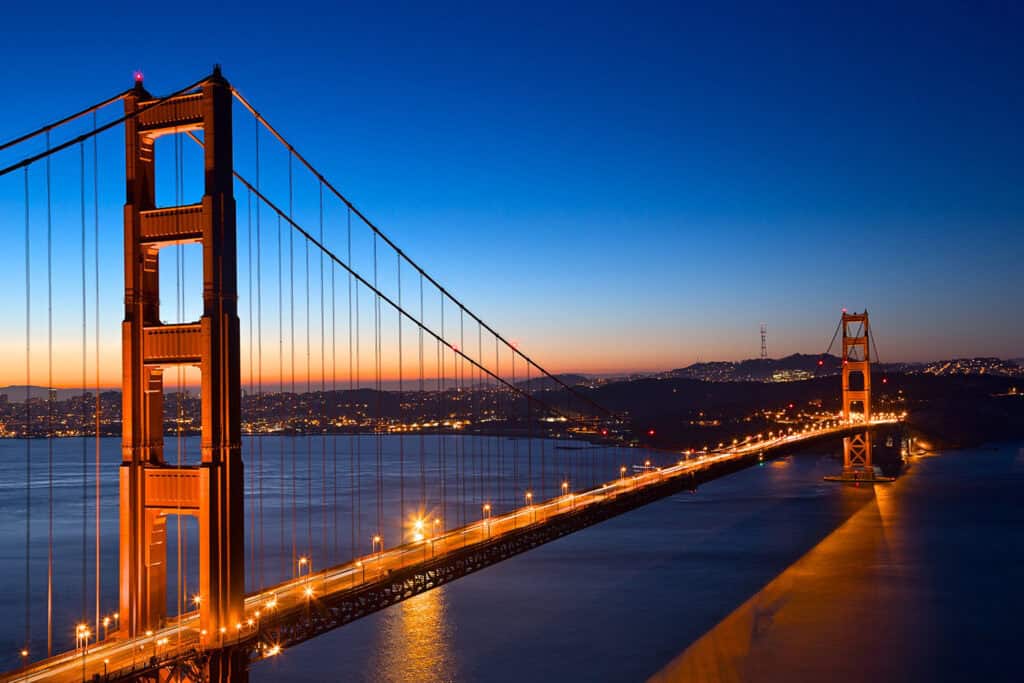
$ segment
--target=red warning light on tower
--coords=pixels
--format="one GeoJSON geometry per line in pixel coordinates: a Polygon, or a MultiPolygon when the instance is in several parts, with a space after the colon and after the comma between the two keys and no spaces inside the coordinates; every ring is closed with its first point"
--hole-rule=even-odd
{"type": "Polygon", "coordinates": [[[655,434],[655,430],[652,428],[648,430],[647,435],[653,437],[655,434]]]}

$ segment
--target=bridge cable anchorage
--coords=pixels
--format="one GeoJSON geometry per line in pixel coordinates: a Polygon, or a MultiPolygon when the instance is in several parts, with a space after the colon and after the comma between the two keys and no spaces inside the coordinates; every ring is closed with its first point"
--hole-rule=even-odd
{"type": "Polygon", "coordinates": [[[171,99],[196,89],[208,81],[211,77],[207,76],[166,96],[158,98],[130,113],[95,128],[91,131],[87,132],[54,146],[47,145],[46,151],[25,158],[20,161],[0,169],[0,177],[20,168],[23,168],[84,141],[95,137],[99,134],[135,118],[152,108],[160,106],[171,99]]]}
{"type": "Polygon", "coordinates": [[[232,86],[233,95],[274,137],[330,191],[341,201],[368,227],[413,268],[422,275],[447,298],[496,337],[529,364],[531,364],[549,379],[576,396],[610,418],[621,421],[621,417],[571,386],[545,369],[501,335],[475,314],[445,288],[399,247],[347,198],[268,122],[236,88],[232,86]]]}
{"type": "Polygon", "coordinates": [[[0,151],[8,149],[40,135],[51,131],[86,115],[93,114],[95,119],[95,113],[104,108],[121,100],[131,92],[131,88],[90,106],[56,121],[45,125],[37,129],[1,144],[0,145],[0,151]]]}

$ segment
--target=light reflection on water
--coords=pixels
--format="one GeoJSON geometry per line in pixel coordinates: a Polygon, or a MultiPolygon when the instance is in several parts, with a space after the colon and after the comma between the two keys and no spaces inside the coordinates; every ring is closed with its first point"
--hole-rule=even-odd
{"type": "Polygon", "coordinates": [[[447,681],[455,679],[453,645],[454,625],[447,614],[446,587],[442,586],[407,600],[384,613],[373,649],[378,655],[378,680],[393,683],[418,683],[424,681],[447,681]]]}

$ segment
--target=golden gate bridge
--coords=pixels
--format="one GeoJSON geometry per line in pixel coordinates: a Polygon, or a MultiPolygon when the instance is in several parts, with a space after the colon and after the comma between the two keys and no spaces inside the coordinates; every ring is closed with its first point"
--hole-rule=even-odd
{"type": "Polygon", "coordinates": [[[601,406],[586,389],[567,384],[494,329],[390,240],[216,70],[210,75],[165,97],[152,96],[139,75],[131,89],[1,145],[0,152],[16,152],[43,139],[45,147],[0,168],[0,178],[22,179],[24,210],[24,423],[7,430],[25,439],[25,616],[19,666],[3,680],[244,680],[250,664],[390,605],[587,526],[808,443],[844,436],[844,468],[835,479],[869,484],[883,479],[873,469],[871,430],[900,418],[871,413],[872,335],[867,313],[843,313],[833,343],[842,331],[842,413],[827,420],[693,452],[653,448],[636,439],[628,419],[601,406]],[[104,603],[101,530],[104,341],[102,337],[99,138],[107,131],[124,131],[123,280],[117,606],[104,603]],[[77,619],[63,624],[55,604],[54,439],[72,433],[81,442],[81,609],[77,619]],[[46,540],[45,648],[33,624],[34,548],[46,540]],[[43,479],[32,466],[46,454],[47,537],[32,535],[33,485],[43,479]],[[81,337],[73,342],[54,325],[62,291],[80,304],[81,337]],[[54,409],[58,383],[81,388],[76,429],[54,409]],[[197,583],[190,586],[186,517],[196,521],[197,583]],[[59,245],[61,224],[79,228],[81,245],[59,245]],[[233,121],[237,109],[254,125],[246,143],[233,121]],[[91,127],[54,145],[53,135],[91,120],[91,127]],[[198,385],[199,415],[186,415],[187,393],[198,385]],[[572,441],[574,449],[560,453],[542,436],[572,441]],[[80,372],[80,383],[55,380],[69,365],[80,372]],[[58,257],[63,247],[79,257],[78,271],[58,257]],[[101,123],[99,117],[119,102],[124,113],[101,123]],[[33,381],[46,383],[48,396],[32,398],[33,381]],[[55,185],[78,197],[55,202],[55,185]],[[305,521],[299,511],[299,485],[304,485],[305,521]],[[54,207],[77,207],[70,221],[54,207]],[[348,520],[348,549],[338,534],[348,520]],[[185,172],[201,158],[202,174],[185,172]],[[236,205],[236,193],[245,197],[244,215],[236,205]],[[58,160],[72,166],[55,177],[58,160]],[[87,263],[91,222],[93,264],[87,263]],[[517,438],[486,441],[483,434],[517,438]]]}

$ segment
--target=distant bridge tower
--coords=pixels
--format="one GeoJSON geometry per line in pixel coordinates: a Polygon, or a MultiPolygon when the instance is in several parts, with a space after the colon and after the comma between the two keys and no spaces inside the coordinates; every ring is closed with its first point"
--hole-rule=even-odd
{"type": "Polygon", "coordinates": [[[198,517],[200,579],[198,595],[201,628],[211,635],[242,620],[244,600],[243,468],[240,446],[240,360],[237,297],[235,200],[233,196],[232,99],[230,86],[216,70],[197,92],[176,96],[156,106],[140,81],[125,99],[126,122],[125,287],[125,318],[123,324],[123,423],[120,480],[120,625],[130,637],[158,627],[165,616],[167,594],[166,517],[174,513],[198,517]],[[163,368],[178,365],[197,365],[201,371],[201,465],[175,468],[165,462],[163,439],[163,368]],[[202,130],[205,164],[205,190],[200,204],[157,208],[155,201],[155,139],[161,136],[202,130]],[[203,314],[197,322],[165,325],[160,322],[159,249],[189,242],[203,245],[203,314]]]}
{"type": "MultiPolygon", "coordinates": [[[[842,412],[844,421],[861,421],[868,423],[871,419],[870,331],[868,313],[849,313],[844,309],[841,322],[842,334],[842,412]]],[[[870,430],[844,438],[844,460],[842,480],[870,481],[875,479],[872,457],[872,443],[870,430]]]]}
{"type": "Polygon", "coordinates": [[[761,360],[765,360],[768,358],[767,349],[766,339],[767,331],[767,323],[761,323],[760,327],[761,349],[760,356],[761,360]]]}

